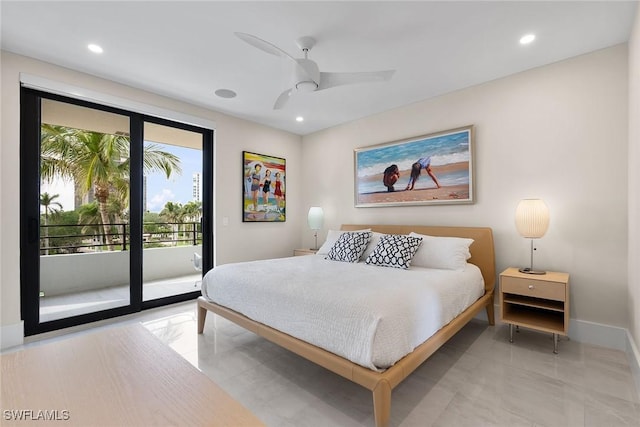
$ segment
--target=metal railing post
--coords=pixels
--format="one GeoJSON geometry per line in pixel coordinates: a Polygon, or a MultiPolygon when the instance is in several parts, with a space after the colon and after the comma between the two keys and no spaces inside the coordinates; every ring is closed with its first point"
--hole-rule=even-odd
{"type": "Polygon", "coordinates": [[[196,246],[197,244],[197,229],[195,221],[193,224],[192,222],[193,234],[193,245],[196,246]]]}

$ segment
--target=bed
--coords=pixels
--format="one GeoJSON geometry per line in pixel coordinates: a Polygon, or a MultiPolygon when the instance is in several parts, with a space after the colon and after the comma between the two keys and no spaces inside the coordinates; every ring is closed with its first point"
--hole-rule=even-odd
{"type": "MultiPolygon", "coordinates": [[[[227,287],[223,298],[219,292],[215,303],[204,289],[203,296],[198,299],[198,333],[203,333],[207,312],[211,311],[319,365],[372,391],[375,423],[377,427],[389,425],[392,390],[419,366],[443,344],[481,311],[486,310],[489,324],[494,325],[493,301],[495,278],[495,264],[492,232],[490,228],[474,227],[441,227],[393,225],[343,225],[340,230],[349,231],[368,229],[378,233],[407,235],[411,232],[432,236],[445,236],[474,239],[469,249],[471,257],[467,260],[471,265],[467,270],[477,270],[481,278],[481,288],[470,304],[451,319],[444,317],[446,324],[435,331],[421,331],[419,335],[411,332],[411,342],[386,342],[381,339],[369,339],[371,345],[353,355],[340,347],[330,347],[337,340],[323,341],[323,336],[339,337],[341,324],[335,322],[309,338],[299,339],[295,329],[286,329],[291,325],[279,323],[277,316],[272,320],[263,320],[258,307],[264,304],[268,309],[297,320],[289,324],[312,323],[314,317],[322,317],[305,308],[292,308],[291,304],[284,308],[272,309],[268,300],[263,299],[237,311],[228,307],[234,307],[232,295],[227,298],[226,293],[232,294],[234,287],[227,287]],[[396,361],[397,356],[387,352],[400,347],[401,358],[396,361]],[[381,352],[376,350],[377,341],[382,341],[381,352]],[[305,313],[309,313],[309,319],[304,319],[305,313]]],[[[333,263],[344,269],[343,263],[332,261],[320,261],[325,257],[317,255],[299,258],[300,268],[309,268],[311,272],[314,265],[323,262],[333,263]]],[[[338,310],[349,310],[349,292],[345,292],[335,300],[338,310]]],[[[378,274],[391,276],[397,269],[374,267],[353,266],[358,271],[379,268],[378,274]]],[[[375,310],[375,298],[367,296],[366,305],[375,310]]],[[[414,286],[412,276],[406,273],[407,288],[414,286]]],[[[260,266],[259,264],[243,263],[247,271],[260,266]]],[[[216,274],[223,283],[225,269],[220,268],[216,274]]],[[[354,328],[359,331],[369,329],[368,322],[354,328]]],[[[334,273],[351,281],[345,270],[337,270],[346,272],[334,273]]],[[[291,260],[272,260],[284,266],[291,260]]],[[[324,286],[318,286],[318,292],[323,292],[324,286]]],[[[410,312],[414,309],[409,306],[404,311],[410,312]]],[[[247,299],[245,294],[235,298],[247,299]]],[[[387,329],[394,331],[395,326],[391,325],[387,329]]],[[[203,288],[207,287],[208,273],[203,288]]],[[[336,294],[335,289],[325,291],[336,294]]],[[[393,338],[395,333],[386,333],[393,338]]],[[[413,267],[405,272],[418,269],[413,267]]],[[[320,295],[310,297],[320,299],[320,295]]]]}

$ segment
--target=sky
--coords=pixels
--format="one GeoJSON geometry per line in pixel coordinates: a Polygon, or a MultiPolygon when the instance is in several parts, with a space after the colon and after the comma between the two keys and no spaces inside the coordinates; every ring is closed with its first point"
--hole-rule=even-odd
{"type": "Polygon", "coordinates": [[[192,200],[192,181],[194,172],[202,174],[202,151],[200,150],[187,148],[165,144],[161,144],[163,150],[174,154],[180,158],[182,171],[181,175],[175,175],[168,179],[165,177],[164,173],[155,173],[147,175],[147,210],[151,212],[160,212],[168,201],[176,202],[183,205],[192,200]]]}
{"type": "MultiPolygon", "coordinates": [[[[182,170],[180,175],[175,174],[168,180],[163,173],[155,173],[147,175],[147,211],[160,213],[167,201],[185,204],[192,200],[192,184],[193,174],[197,172],[202,174],[202,151],[198,150],[165,144],[160,144],[163,150],[179,156],[182,170]]],[[[61,204],[64,211],[72,211],[74,207],[73,185],[61,180],[57,180],[50,184],[42,183],[41,193],[47,192],[51,195],[57,194],[60,196],[54,200],[61,204]]]]}

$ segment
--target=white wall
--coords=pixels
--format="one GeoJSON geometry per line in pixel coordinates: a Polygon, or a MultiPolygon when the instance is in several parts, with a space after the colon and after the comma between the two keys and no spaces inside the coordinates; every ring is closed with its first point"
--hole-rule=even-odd
{"type": "MultiPolygon", "coordinates": [[[[628,302],[630,316],[629,329],[636,346],[636,353],[640,344],[640,272],[637,267],[640,259],[640,7],[636,13],[635,25],[629,43],[629,138],[628,153],[629,187],[628,191],[629,207],[629,240],[628,251],[629,297],[628,302]]],[[[636,363],[640,366],[640,354],[636,354],[636,363]]],[[[636,377],[640,382],[640,371],[636,377]]]]}
{"type": "MultiPolygon", "coordinates": [[[[549,231],[538,243],[536,265],[543,269],[570,272],[571,300],[570,314],[572,318],[628,328],[627,279],[627,45],[620,45],[400,108],[303,137],[306,188],[314,189],[303,194],[303,209],[316,204],[324,208],[326,218],[323,233],[344,223],[381,223],[490,226],[494,231],[497,270],[501,271],[508,266],[526,266],[529,262],[529,242],[518,235],[514,225],[514,212],[519,199],[531,197],[543,197],[550,209],[551,221],[549,231]],[[475,124],[476,204],[469,205],[354,208],[353,149],[463,126],[475,124]]],[[[312,243],[312,233],[303,225],[302,248],[312,243]]]]}
{"type": "Polygon", "coordinates": [[[269,257],[288,256],[299,243],[299,232],[305,214],[301,206],[301,137],[244,120],[239,119],[81,73],[3,51],[1,57],[2,100],[1,104],[0,183],[0,326],[12,327],[20,323],[19,214],[19,114],[19,73],[23,72],[60,82],[211,120],[216,122],[215,183],[216,204],[215,208],[216,260],[218,264],[269,257]],[[287,222],[274,224],[258,223],[242,223],[242,150],[246,150],[283,157],[287,160],[287,222]],[[228,218],[228,226],[222,226],[224,217],[228,218]]]}

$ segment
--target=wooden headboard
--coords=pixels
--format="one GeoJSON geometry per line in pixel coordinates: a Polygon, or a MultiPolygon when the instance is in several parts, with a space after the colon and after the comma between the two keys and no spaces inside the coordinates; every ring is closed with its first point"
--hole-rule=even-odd
{"type": "Polygon", "coordinates": [[[469,261],[480,268],[484,279],[486,293],[494,290],[496,277],[494,247],[492,229],[487,227],[460,227],[438,226],[406,225],[374,225],[352,224],[343,224],[340,230],[350,231],[369,228],[376,232],[388,234],[408,234],[411,232],[428,235],[470,238],[474,240],[470,247],[471,257],[469,261]]]}

